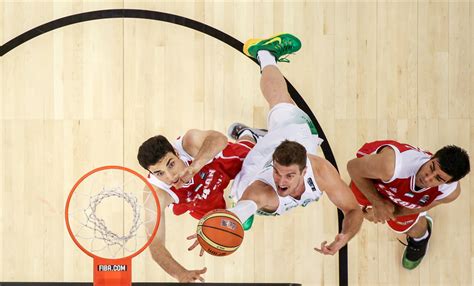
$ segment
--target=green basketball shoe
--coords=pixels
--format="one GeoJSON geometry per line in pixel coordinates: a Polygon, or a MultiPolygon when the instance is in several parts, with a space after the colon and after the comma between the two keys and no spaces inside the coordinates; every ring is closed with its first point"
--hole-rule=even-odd
{"type": "Polygon", "coordinates": [[[420,241],[416,241],[410,237],[407,238],[408,244],[404,252],[402,259],[402,266],[406,269],[411,270],[415,268],[419,265],[426,253],[428,245],[429,239],[430,239],[433,225],[433,219],[427,215],[426,217],[428,224],[428,237],[420,241]]]}
{"type": "Polygon", "coordinates": [[[257,59],[257,52],[261,50],[266,50],[273,54],[278,62],[290,62],[286,57],[290,54],[297,52],[301,47],[301,41],[296,37],[290,34],[281,34],[265,39],[251,39],[246,41],[243,48],[243,52],[248,56],[257,59]]]}
{"type": "Polygon", "coordinates": [[[249,230],[252,226],[253,225],[254,217],[256,215],[253,215],[250,217],[244,222],[243,227],[244,231],[245,231],[249,230]]]}

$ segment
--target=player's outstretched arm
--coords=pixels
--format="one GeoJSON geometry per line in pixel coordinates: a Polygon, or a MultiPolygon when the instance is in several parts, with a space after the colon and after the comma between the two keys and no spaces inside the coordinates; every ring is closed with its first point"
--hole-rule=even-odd
{"type": "Polygon", "coordinates": [[[228,140],[226,136],[219,132],[211,130],[204,131],[202,130],[192,129],[187,131],[183,138],[182,142],[184,150],[194,158],[193,163],[180,174],[180,180],[182,184],[186,183],[191,180],[194,175],[201,170],[201,168],[205,165],[227,146],[228,140]]]}
{"type": "Polygon", "coordinates": [[[395,208],[394,204],[381,196],[375,188],[372,182],[372,179],[379,179],[385,181],[390,180],[394,173],[395,165],[395,152],[390,147],[386,147],[376,154],[373,154],[350,160],[347,165],[347,169],[352,181],[371,203],[373,207],[374,215],[374,222],[384,222],[390,219],[394,219],[394,212],[395,208]]]}
{"type": "MultiPolygon", "coordinates": [[[[149,247],[153,260],[164,270],[171,276],[180,282],[190,282],[199,281],[204,282],[204,279],[201,275],[207,271],[206,267],[199,270],[188,270],[178,263],[172,256],[165,246],[165,209],[172,201],[171,195],[161,190],[155,188],[159,199],[161,212],[159,227],[157,233],[149,247]]],[[[156,216],[156,212],[150,211],[146,211],[147,233],[149,235],[151,234],[155,224],[154,216],[156,216]]],[[[152,200],[146,200],[145,207],[149,210],[157,210],[152,200]]],[[[145,192],[149,191],[146,187],[145,192]]]]}
{"type": "Polygon", "coordinates": [[[311,156],[312,165],[317,167],[313,169],[317,183],[321,190],[327,193],[328,197],[344,214],[344,218],[341,233],[337,234],[334,241],[328,245],[326,241],[322,243],[320,248],[314,248],[320,253],[328,255],[333,255],[339,251],[360,229],[363,219],[363,214],[351,191],[345,182],[341,179],[339,174],[332,164],[323,158],[311,156]]]}

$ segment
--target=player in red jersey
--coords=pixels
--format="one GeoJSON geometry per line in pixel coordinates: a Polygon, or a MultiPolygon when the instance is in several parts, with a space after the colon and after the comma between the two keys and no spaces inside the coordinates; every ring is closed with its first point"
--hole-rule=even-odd
{"type": "Polygon", "coordinates": [[[460,185],[458,181],[470,172],[469,157],[465,150],[453,145],[446,146],[437,151],[434,155],[409,145],[390,140],[366,143],[357,152],[357,158],[348,162],[347,168],[352,181],[350,185],[352,190],[363,210],[366,219],[376,223],[387,223],[391,229],[397,232],[406,234],[408,244],[403,255],[402,262],[403,267],[411,270],[418,266],[426,252],[432,229],[433,221],[427,214],[428,210],[438,205],[452,202],[460,195],[460,185]]]}
{"type": "MultiPolygon", "coordinates": [[[[225,208],[224,190],[241,169],[243,161],[255,144],[258,137],[264,135],[264,131],[240,126],[240,132],[236,143],[228,142],[227,137],[220,132],[214,131],[189,130],[184,136],[171,143],[163,136],[159,135],[150,138],[140,146],[137,158],[141,166],[149,172],[148,179],[157,192],[161,209],[160,225],[157,234],[149,248],[153,258],[166,272],[180,282],[204,281],[201,275],[206,272],[206,268],[195,270],[187,270],[175,260],[165,246],[165,208],[169,205],[176,216],[188,212],[192,217],[199,219],[210,210],[225,208]]],[[[150,209],[156,209],[152,202],[145,202],[145,206],[150,209]]],[[[154,222],[147,218],[147,225],[154,226],[154,222]]],[[[152,217],[153,213],[147,213],[152,217]]]]}

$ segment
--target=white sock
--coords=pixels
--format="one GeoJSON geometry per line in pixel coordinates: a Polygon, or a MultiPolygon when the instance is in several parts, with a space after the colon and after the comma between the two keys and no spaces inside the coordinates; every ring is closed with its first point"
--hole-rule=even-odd
{"type": "Polygon", "coordinates": [[[257,210],[258,209],[257,205],[254,201],[250,200],[241,200],[232,208],[231,208],[227,210],[230,211],[237,215],[237,216],[240,220],[242,224],[244,224],[248,218],[254,214],[257,210]]]}
{"type": "Polygon", "coordinates": [[[243,131],[242,132],[238,137],[238,139],[242,138],[244,136],[249,136],[253,138],[255,137],[253,136],[252,132],[247,129],[243,131]]]}
{"type": "Polygon", "coordinates": [[[257,52],[257,57],[259,61],[262,72],[264,68],[269,65],[273,65],[276,66],[276,60],[275,58],[269,51],[265,50],[261,50],[257,52]]]}
{"type": "Polygon", "coordinates": [[[427,238],[429,234],[428,230],[426,230],[425,234],[421,237],[417,238],[413,238],[414,241],[419,241],[423,240],[427,238]]]}

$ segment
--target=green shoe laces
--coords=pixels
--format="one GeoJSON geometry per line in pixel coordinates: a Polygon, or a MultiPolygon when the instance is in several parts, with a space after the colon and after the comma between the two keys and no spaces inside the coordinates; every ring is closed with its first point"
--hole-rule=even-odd
{"type": "Polygon", "coordinates": [[[277,59],[278,62],[284,62],[289,63],[290,61],[286,58],[291,54],[295,54],[293,53],[289,53],[292,51],[293,47],[293,46],[292,42],[283,42],[280,44],[276,44],[274,49],[275,51],[275,53],[284,55],[286,55],[282,57],[277,59]]]}

